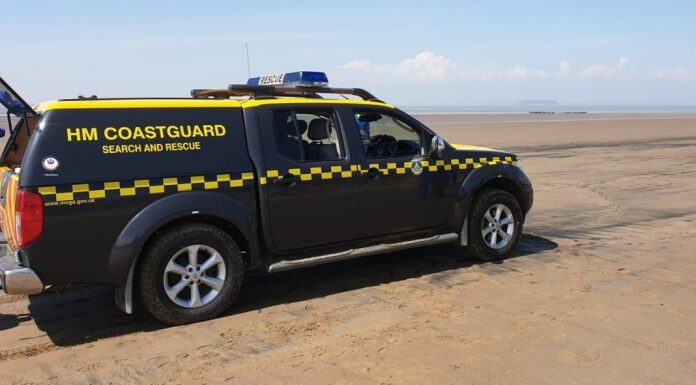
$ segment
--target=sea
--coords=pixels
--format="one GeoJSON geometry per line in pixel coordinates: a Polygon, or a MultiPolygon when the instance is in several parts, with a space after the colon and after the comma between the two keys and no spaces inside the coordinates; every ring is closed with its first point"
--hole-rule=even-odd
{"type": "Polygon", "coordinates": [[[528,105],[513,105],[509,106],[399,106],[399,108],[411,114],[420,115],[451,115],[484,114],[522,114],[535,113],[546,114],[584,113],[631,114],[696,114],[696,105],[589,105],[543,105],[538,106],[528,105]]]}
{"type": "MultiPolygon", "coordinates": [[[[542,114],[587,113],[636,114],[696,114],[696,105],[541,105],[537,106],[531,105],[507,105],[485,106],[409,106],[406,105],[397,107],[411,114],[420,115],[456,115],[479,114],[520,114],[537,113],[542,114]]],[[[4,127],[6,111],[0,106],[0,127],[4,127]]]]}

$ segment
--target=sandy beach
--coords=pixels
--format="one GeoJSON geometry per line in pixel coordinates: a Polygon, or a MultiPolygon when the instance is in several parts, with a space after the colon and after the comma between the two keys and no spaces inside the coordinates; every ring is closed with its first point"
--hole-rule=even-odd
{"type": "Polygon", "coordinates": [[[517,152],[536,189],[535,205],[527,220],[523,238],[514,256],[500,263],[481,263],[447,247],[424,248],[272,275],[248,275],[237,304],[224,317],[193,325],[168,328],[143,314],[125,316],[115,307],[111,288],[77,288],[64,293],[49,293],[30,297],[0,295],[0,371],[3,384],[357,384],[661,384],[696,384],[696,115],[601,114],[555,115],[427,115],[419,118],[451,142],[500,148],[517,152]]]}

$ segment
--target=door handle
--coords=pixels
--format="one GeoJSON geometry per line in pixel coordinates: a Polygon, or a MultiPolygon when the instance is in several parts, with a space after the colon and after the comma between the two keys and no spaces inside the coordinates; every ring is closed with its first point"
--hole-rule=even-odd
{"type": "Polygon", "coordinates": [[[295,175],[291,174],[287,174],[280,178],[274,179],[273,178],[273,183],[276,184],[282,184],[286,186],[287,187],[295,187],[297,183],[298,179],[295,175]]]}
{"type": "Polygon", "coordinates": [[[381,171],[375,168],[370,168],[365,174],[366,177],[372,180],[376,180],[379,179],[382,174],[381,171]]]}

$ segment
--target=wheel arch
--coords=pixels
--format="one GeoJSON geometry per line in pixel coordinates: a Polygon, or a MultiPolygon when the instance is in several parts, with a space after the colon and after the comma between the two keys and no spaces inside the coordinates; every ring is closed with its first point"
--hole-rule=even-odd
{"type": "Polygon", "coordinates": [[[461,185],[458,192],[456,212],[456,225],[460,232],[460,236],[462,247],[468,244],[467,226],[471,207],[477,195],[486,188],[498,188],[512,194],[521,206],[524,216],[530,210],[533,200],[533,195],[531,183],[522,170],[515,166],[511,165],[496,165],[478,168],[469,173],[461,185]]]}
{"type": "MultiPolygon", "coordinates": [[[[163,225],[152,233],[145,242],[139,254],[160,234],[167,231],[172,228],[183,225],[197,223],[202,223],[214,226],[219,228],[232,237],[242,253],[242,255],[245,267],[252,266],[254,262],[251,257],[249,247],[249,242],[246,235],[234,224],[224,218],[208,214],[193,214],[175,219],[163,225]]],[[[137,264],[137,260],[132,261],[137,264]]]]}
{"type": "Polygon", "coordinates": [[[206,223],[219,227],[234,239],[241,251],[246,266],[253,266],[260,262],[258,258],[258,242],[255,238],[257,224],[255,208],[246,206],[234,198],[222,194],[210,192],[192,192],[168,196],[149,205],[135,215],[124,228],[114,244],[108,262],[108,273],[116,288],[116,304],[127,313],[132,313],[133,298],[133,283],[141,253],[157,235],[169,228],[186,223],[206,223]]]}
{"type": "Polygon", "coordinates": [[[514,196],[520,205],[522,209],[523,213],[526,213],[526,200],[527,200],[523,191],[521,187],[515,182],[511,179],[507,177],[497,177],[489,180],[481,185],[476,191],[473,196],[472,202],[483,190],[491,188],[496,188],[507,192],[514,196]]]}

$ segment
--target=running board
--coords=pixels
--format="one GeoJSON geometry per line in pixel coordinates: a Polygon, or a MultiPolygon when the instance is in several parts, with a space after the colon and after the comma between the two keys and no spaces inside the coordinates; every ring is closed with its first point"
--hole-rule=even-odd
{"type": "Polygon", "coordinates": [[[372,255],[385,253],[389,253],[394,251],[455,241],[460,237],[455,233],[447,233],[449,234],[436,235],[431,237],[419,239],[396,243],[375,245],[357,249],[352,249],[340,252],[313,257],[296,260],[286,260],[280,261],[271,265],[267,269],[269,273],[274,273],[298,268],[309,267],[327,263],[345,260],[372,255]]]}

